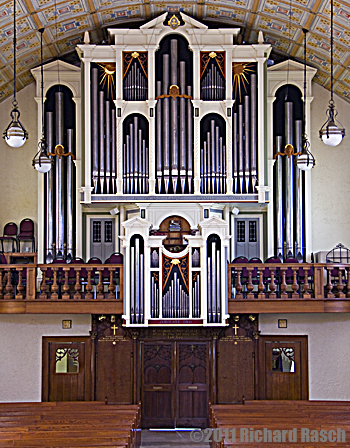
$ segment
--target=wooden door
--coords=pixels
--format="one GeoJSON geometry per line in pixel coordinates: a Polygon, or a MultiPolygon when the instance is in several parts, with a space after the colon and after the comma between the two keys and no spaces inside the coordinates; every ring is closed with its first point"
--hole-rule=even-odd
{"type": "Polygon", "coordinates": [[[43,380],[42,401],[80,401],[91,400],[90,371],[90,337],[73,337],[69,338],[57,337],[43,337],[43,380]]]}
{"type": "Polygon", "coordinates": [[[207,428],[208,406],[208,344],[205,342],[178,342],[177,357],[177,368],[176,397],[177,401],[176,412],[176,427],[200,427],[207,428]]]}
{"type": "Polygon", "coordinates": [[[262,336],[259,342],[259,398],[267,400],[304,400],[308,399],[308,366],[307,343],[307,336],[288,336],[284,337],[262,336]]]}
{"type": "Polygon", "coordinates": [[[175,401],[174,366],[174,342],[151,341],[153,342],[141,342],[142,352],[142,396],[141,400],[142,406],[142,428],[174,428],[174,405],[175,401]]]}
{"type": "Polygon", "coordinates": [[[260,257],[260,253],[259,228],[259,219],[237,218],[235,220],[235,257],[243,256],[249,259],[255,257],[260,257]]]}
{"type": "Polygon", "coordinates": [[[103,262],[112,255],[115,251],[115,219],[108,219],[99,218],[91,220],[90,237],[91,244],[90,247],[90,257],[95,257],[99,258],[103,262]]]}

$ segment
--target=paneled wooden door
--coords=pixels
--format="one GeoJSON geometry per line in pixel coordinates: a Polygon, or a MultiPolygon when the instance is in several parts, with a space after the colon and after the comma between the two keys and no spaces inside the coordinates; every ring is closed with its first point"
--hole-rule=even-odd
{"type": "Polygon", "coordinates": [[[153,341],[151,342],[141,342],[142,352],[142,389],[141,393],[142,413],[142,428],[202,427],[207,427],[208,421],[209,380],[208,363],[208,342],[195,342],[175,341],[169,342],[153,341]]]}
{"type": "Polygon", "coordinates": [[[261,336],[259,343],[259,399],[268,400],[308,400],[308,354],[307,350],[308,344],[307,336],[287,336],[283,337],[265,336],[261,336]]]}
{"type": "Polygon", "coordinates": [[[69,338],[59,337],[43,337],[43,373],[42,396],[42,401],[82,401],[91,400],[91,379],[90,370],[91,346],[89,337],[73,337],[69,338]]]}

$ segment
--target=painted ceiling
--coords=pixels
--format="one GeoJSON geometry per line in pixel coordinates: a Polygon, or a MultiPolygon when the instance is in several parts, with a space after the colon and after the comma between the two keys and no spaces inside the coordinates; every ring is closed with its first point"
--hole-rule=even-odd
{"type": "MultiPolygon", "coordinates": [[[[134,27],[167,11],[171,13],[183,12],[213,27],[240,27],[242,43],[257,43],[257,32],[263,30],[265,41],[273,46],[272,58],[282,60],[288,57],[303,62],[303,36],[302,27],[308,29],[307,40],[307,63],[319,70],[314,80],[326,88],[330,89],[330,0],[204,0],[181,2],[142,0],[16,0],[17,28],[17,90],[21,89],[34,81],[30,70],[40,64],[40,36],[39,29],[44,28],[44,62],[51,61],[59,56],[68,62],[78,61],[75,50],[76,45],[82,42],[84,31],[89,31],[91,43],[100,43],[107,38],[106,28],[114,26],[134,27]]],[[[334,1],[334,91],[350,102],[350,1],[334,1]]],[[[5,2],[0,0],[0,101],[13,93],[13,1],[5,2]]]]}

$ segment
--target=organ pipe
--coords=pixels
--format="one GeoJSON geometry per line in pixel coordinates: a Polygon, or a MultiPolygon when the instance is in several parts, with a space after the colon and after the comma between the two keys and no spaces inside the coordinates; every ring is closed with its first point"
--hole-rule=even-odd
{"type": "MultiPolygon", "coordinates": [[[[175,194],[177,189],[178,173],[178,111],[177,113],[178,105],[178,98],[173,98],[170,103],[170,140],[171,162],[171,171],[173,187],[173,191],[175,194]]],[[[178,81],[177,70],[178,70],[177,63],[178,59],[177,56],[177,40],[173,39],[170,42],[171,49],[170,72],[170,79],[171,85],[177,85],[178,81]]]]}
{"type": "Polygon", "coordinates": [[[92,72],[91,81],[92,85],[91,100],[91,113],[92,111],[91,128],[92,160],[92,167],[93,181],[95,192],[97,188],[98,176],[99,150],[98,143],[99,145],[98,134],[98,69],[93,67],[92,72]]]}
{"type": "Polygon", "coordinates": [[[256,74],[251,74],[250,80],[251,82],[251,117],[250,121],[251,125],[251,143],[250,150],[251,148],[250,162],[253,193],[255,190],[257,179],[257,78],[256,74]]]}
{"type": "MultiPolygon", "coordinates": [[[[293,244],[294,240],[293,223],[293,170],[294,156],[290,157],[285,157],[285,174],[286,172],[285,181],[285,205],[286,239],[286,245],[285,252],[287,257],[293,257],[293,244]]],[[[293,102],[285,102],[285,143],[293,145],[293,102]]]]}
{"type": "Polygon", "coordinates": [[[105,120],[104,105],[104,92],[100,90],[99,95],[99,154],[100,158],[99,163],[99,172],[100,186],[100,190],[102,194],[104,193],[105,159],[105,144],[104,146],[105,132],[104,127],[105,123],[104,118],[105,120]]]}
{"type": "Polygon", "coordinates": [[[245,161],[244,165],[245,179],[246,192],[250,191],[249,190],[250,160],[249,161],[250,151],[250,132],[249,128],[250,122],[250,117],[249,104],[250,100],[248,96],[244,96],[244,127],[245,139],[244,143],[245,149],[245,155],[244,159],[245,161]]]}
{"type": "MultiPolygon", "coordinates": [[[[296,209],[296,246],[295,255],[299,262],[303,261],[303,201],[303,184],[302,171],[296,168],[295,173],[296,209]]],[[[296,152],[302,152],[302,120],[295,120],[295,132],[296,152]]]]}
{"type": "MultiPolygon", "coordinates": [[[[276,231],[277,238],[277,255],[279,258],[283,258],[283,184],[282,161],[282,156],[278,155],[276,161],[276,174],[277,178],[276,185],[276,210],[277,232],[276,231]]],[[[276,136],[276,152],[282,152],[282,136],[276,136]]]]}
{"type": "Polygon", "coordinates": [[[221,319],[221,253],[219,243],[220,242],[215,239],[208,243],[207,247],[208,251],[207,262],[207,278],[208,300],[208,323],[219,323],[221,319]]]}
{"type": "MultiPolygon", "coordinates": [[[[170,98],[163,98],[163,118],[161,123],[156,125],[162,127],[163,131],[163,145],[162,143],[163,151],[164,163],[163,167],[164,177],[165,191],[167,195],[169,187],[170,164],[169,160],[170,152],[170,125],[169,104],[170,98]]],[[[169,84],[169,55],[164,53],[163,58],[163,94],[168,94],[169,84]]]]}
{"type": "MultiPolygon", "coordinates": [[[[179,147],[180,155],[180,172],[181,190],[183,193],[185,189],[186,173],[186,114],[186,98],[180,98],[180,126],[179,139],[180,143],[179,147]]],[[[179,64],[180,68],[180,94],[186,94],[185,79],[185,62],[181,60],[179,64]]],[[[176,189],[173,190],[176,191],[176,189]]]]}
{"type": "Polygon", "coordinates": [[[237,123],[237,113],[233,113],[233,142],[232,153],[233,165],[234,185],[234,193],[237,193],[238,179],[238,155],[237,136],[238,132],[237,123]]]}
{"type": "MultiPolygon", "coordinates": [[[[54,200],[53,177],[53,170],[50,170],[46,175],[45,185],[46,191],[46,206],[45,210],[46,216],[46,261],[53,260],[54,254],[54,228],[53,224],[54,210],[54,200]]],[[[53,152],[54,146],[54,135],[53,112],[46,112],[46,139],[48,147],[48,152],[53,152]]]]}
{"type": "MultiPolygon", "coordinates": [[[[56,177],[56,245],[56,249],[63,253],[64,247],[64,229],[65,213],[64,190],[63,180],[64,170],[63,159],[55,155],[56,177]]],[[[55,136],[56,134],[56,145],[60,145],[64,146],[64,96],[63,92],[56,92],[55,95],[56,129],[55,136]]]]}
{"type": "Polygon", "coordinates": [[[240,191],[242,194],[243,190],[243,170],[244,150],[243,129],[243,105],[239,105],[238,108],[238,129],[239,141],[238,139],[239,147],[239,183],[240,191]]]}
{"type": "MultiPolygon", "coordinates": [[[[67,233],[67,256],[73,258],[73,234],[74,230],[73,225],[73,215],[74,211],[73,194],[73,167],[72,156],[67,156],[66,175],[67,197],[67,227],[66,225],[67,233]]],[[[73,153],[74,146],[73,139],[74,136],[73,129],[67,129],[67,152],[73,153]]]]}

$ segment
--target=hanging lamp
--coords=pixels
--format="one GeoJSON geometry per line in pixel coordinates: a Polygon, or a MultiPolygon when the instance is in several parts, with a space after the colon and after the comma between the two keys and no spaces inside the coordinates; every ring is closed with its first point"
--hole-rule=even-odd
{"type": "Polygon", "coordinates": [[[338,113],[335,107],[333,96],[333,0],[331,0],[331,65],[331,97],[328,108],[326,112],[327,117],[327,121],[323,125],[319,132],[319,136],[326,145],[334,147],[340,144],[342,140],[345,135],[345,130],[340,122],[336,118],[338,113]]]}
{"type": "Polygon", "coordinates": [[[14,24],[13,50],[14,58],[14,85],[13,100],[12,102],[13,108],[10,114],[11,118],[11,122],[3,133],[3,137],[8,145],[14,148],[18,148],[22,146],[26,141],[28,134],[21,122],[19,121],[20,113],[18,107],[18,103],[16,99],[16,52],[17,48],[16,29],[16,0],[14,0],[13,6],[14,24]]]}
{"type": "Polygon", "coordinates": [[[297,166],[300,170],[307,171],[311,170],[315,165],[315,159],[310,150],[310,144],[307,137],[306,130],[306,106],[305,108],[306,100],[306,87],[307,83],[306,76],[306,35],[308,30],[304,28],[302,30],[304,34],[304,89],[303,96],[304,94],[303,103],[303,125],[302,146],[302,150],[301,155],[299,155],[295,162],[297,166]]]}
{"type": "Polygon", "coordinates": [[[33,167],[40,173],[45,173],[49,172],[52,167],[53,161],[47,152],[47,147],[48,149],[47,143],[45,138],[44,115],[44,101],[43,97],[44,91],[43,66],[43,37],[44,27],[38,30],[41,34],[41,103],[42,125],[42,135],[40,140],[38,144],[39,150],[37,154],[33,157],[32,163],[33,167]]]}

